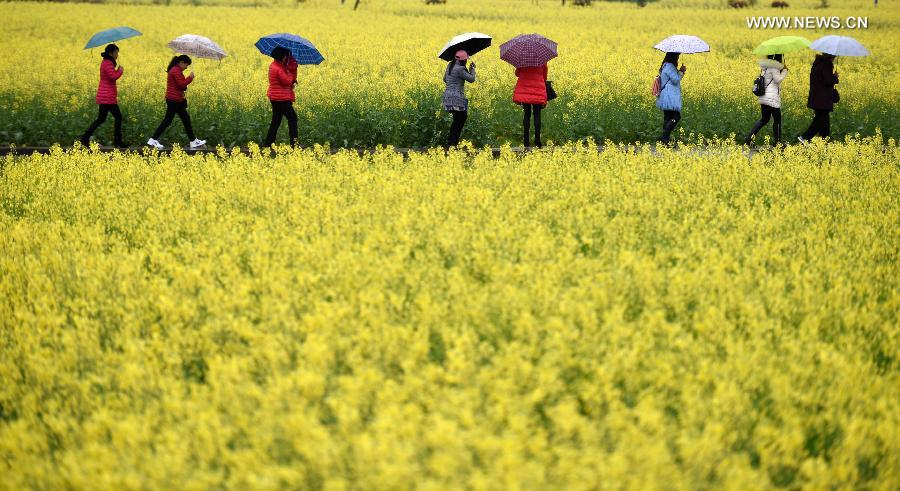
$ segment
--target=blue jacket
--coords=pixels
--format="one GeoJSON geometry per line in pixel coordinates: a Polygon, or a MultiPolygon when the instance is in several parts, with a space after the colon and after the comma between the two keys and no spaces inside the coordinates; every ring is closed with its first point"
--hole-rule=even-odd
{"type": "Polygon", "coordinates": [[[681,111],[682,107],[681,90],[680,84],[683,74],[671,63],[665,63],[660,74],[660,84],[662,88],[660,95],[657,99],[656,106],[660,109],[666,111],[681,111]]]}

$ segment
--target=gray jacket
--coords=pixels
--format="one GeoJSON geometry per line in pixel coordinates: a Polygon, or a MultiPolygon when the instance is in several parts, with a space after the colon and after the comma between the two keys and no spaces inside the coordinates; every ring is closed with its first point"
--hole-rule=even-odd
{"type": "Polygon", "coordinates": [[[446,68],[444,70],[444,80],[446,87],[442,97],[442,103],[445,108],[453,107],[458,108],[468,109],[468,101],[465,95],[465,81],[472,83],[476,81],[475,67],[471,67],[468,71],[467,69],[455,62],[448,75],[446,68]]]}

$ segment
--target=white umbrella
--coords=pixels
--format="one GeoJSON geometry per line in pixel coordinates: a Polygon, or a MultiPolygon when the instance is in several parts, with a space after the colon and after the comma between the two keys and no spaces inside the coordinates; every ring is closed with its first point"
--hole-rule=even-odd
{"type": "Polygon", "coordinates": [[[864,46],[853,38],[844,36],[829,35],[818,39],[810,44],[810,49],[821,52],[837,56],[868,56],[870,53],[864,46]]]}
{"type": "Polygon", "coordinates": [[[219,60],[227,56],[223,49],[214,42],[207,38],[202,36],[190,34],[185,34],[169,42],[167,46],[176,52],[192,55],[201,58],[205,58],[219,60]]]}
{"type": "Polygon", "coordinates": [[[438,54],[438,57],[447,61],[453,61],[455,52],[461,49],[464,50],[471,56],[480,51],[485,49],[491,45],[492,37],[482,33],[474,32],[457,35],[451,39],[441,50],[438,54]]]}
{"type": "Polygon", "coordinates": [[[706,52],[710,51],[709,45],[704,41],[696,36],[688,35],[673,35],[665,39],[654,46],[655,49],[668,53],[671,52],[689,54],[706,52]]]}

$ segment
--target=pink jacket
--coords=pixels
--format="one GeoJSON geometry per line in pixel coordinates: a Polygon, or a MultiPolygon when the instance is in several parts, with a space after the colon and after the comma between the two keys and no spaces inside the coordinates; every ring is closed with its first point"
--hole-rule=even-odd
{"type": "Polygon", "coordinates": [[[116,69],[113,61],[109,59],[104,59],[100,65],[100,78],[96,98],[97,104],[117,104],[117,92],[116,81],[123,75],[123,68],[116,69]]]}

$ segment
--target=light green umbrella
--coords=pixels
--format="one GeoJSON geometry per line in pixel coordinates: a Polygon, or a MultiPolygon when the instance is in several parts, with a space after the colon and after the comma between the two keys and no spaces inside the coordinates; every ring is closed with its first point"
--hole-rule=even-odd
{"type": "Polygon", "coordinates": [[[762,43],[753,50],[753,54],[762,55],[783,54],[804,49],[810,46],[811,42],[805,38],[800,36],[779,36],[767,40],[762,43]]]}

